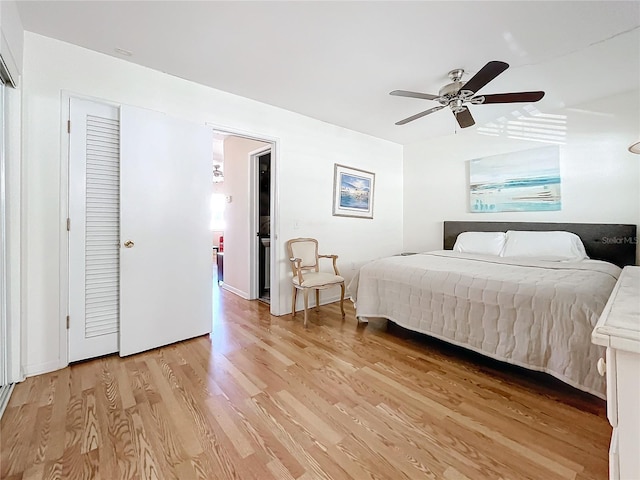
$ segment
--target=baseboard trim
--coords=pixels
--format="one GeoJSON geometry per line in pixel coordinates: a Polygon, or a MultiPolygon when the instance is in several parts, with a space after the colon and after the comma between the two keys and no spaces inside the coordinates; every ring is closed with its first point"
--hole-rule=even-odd
{"type": "Polygon", "coordinates": [[[220,286],[224,289],[243,298],[244,299],[249,299],[249,295],[248,293],[231,286],[223,282],[222,282],[220,286]]]}
{"type": "Polygon", "coordinates": [[[46,362],[38,364],[30,365],[26,365],[24,369],[25,376],[29,377],[42,374],[47,373],[58,370],[65,367],[67,365],[61,365],[59,359],[54,361],[46,362]]]}

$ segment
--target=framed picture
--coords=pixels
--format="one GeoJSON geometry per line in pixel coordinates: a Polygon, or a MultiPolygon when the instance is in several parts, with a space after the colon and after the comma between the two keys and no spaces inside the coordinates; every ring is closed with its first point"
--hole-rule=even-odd
{"type": "Polygon", "coordinates": [[[470,211],[476,213],[546,211],[556,211],[561,209],[561,183],[559,161],[559,147],[551,146],[470,160],[469,169],[469,187],[470,211]]]}
{"type": "Polygon", "coordinates": [[[370,172],[348,167],[340,164],[335,164],[334,171],[333,210],[333,216],[339,216],[369,218],[373,218],[373,201],[375,181],[375,174],[370,172]]]}

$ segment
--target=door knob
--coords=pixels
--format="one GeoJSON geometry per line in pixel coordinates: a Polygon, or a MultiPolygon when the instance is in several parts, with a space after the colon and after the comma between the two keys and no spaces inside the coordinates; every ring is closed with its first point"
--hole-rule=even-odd
{"type": "Polygon", "coordinates": [[[124,244],[125,247],[128,248],[132,248],[134,246],[134,242],[130,240],[127,240],[124,244]]]}

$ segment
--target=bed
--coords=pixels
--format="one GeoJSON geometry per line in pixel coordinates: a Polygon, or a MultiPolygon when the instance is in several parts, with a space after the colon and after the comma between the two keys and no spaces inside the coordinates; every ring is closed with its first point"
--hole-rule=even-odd
{"type": "Polygon", "coordinates": [[[444,250],[379,259],[363,266],[349,285],[358,320],[365,323],[371,317],[385,318],[407,329],[420,332],[508,363],[550,374],[568,384],[605,399],[605,379],[597,373],[597,363],[604,349],[591,343],[591,333],[624,265],[635,264],[636,230],[635,225],[477,222],[444,222],[444,250]],[[533,236],[534,244],[542,231],[545,239],[560,231],[581,240],[582,258],[557,258],[548,255],[530,256],[522,254],[522,246],[533,236]],[[493,243],[490,252],[465,250],[464,239],[482,235],[486,238],[503,238],[498,232],[505,232],[506,243],[499,248],[507,256],[493,255],[493,243]],[[481,234],[463,232],[494,232],[481,234]]]}

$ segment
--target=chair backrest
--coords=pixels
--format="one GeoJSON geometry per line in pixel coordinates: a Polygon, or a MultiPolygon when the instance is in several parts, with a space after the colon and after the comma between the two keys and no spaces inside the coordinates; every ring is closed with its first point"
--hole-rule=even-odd
{"type": "MultiPolygon", "coordinates": [[[[313,270],[318,271],[318,243],[316,239],[310,238],[296,238],[287,241],[287,247],[289,258],[299,258],[302,260],[301,265],[301,269],[306,270],[313,270]]],[[[295,276],[296,273],[294,265],[292,261],[292,270],[295,276]]]]}

